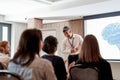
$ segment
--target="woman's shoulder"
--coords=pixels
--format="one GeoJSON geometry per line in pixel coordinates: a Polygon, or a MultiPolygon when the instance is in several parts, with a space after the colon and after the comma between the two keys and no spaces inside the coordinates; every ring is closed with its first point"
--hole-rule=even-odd
{"type": "Polygon", "coordinates": [[[37,62],[39,64],[43,64],[50,63],[50,61],[46,59],[42,58],[36,58],[35,62],[37,62]]]}
{"type": "Polygon", "coordinates": [[[64,62],[63,58],[59,56],[56,55],[55,57],[57,61],[62,62],[64,62]]]}
{"type": "Polygon", "coordinates": [[[108,60],[103,59],[99,61],[100,64],[109,65],[111,64],[107,61],[108,60]]]}
{"type": "Polygon", "coordinates": [[[107,60],[103,59],[102,59],[97,62],[98,63],[108,63],[107,60]]]}
{"type": "Polygon", "coordinates": [[[108,60],[102,59],[100,61],[96,62],[92,62],[88,63],[79,61],[81,60],[76,61],[76,64],[108,64],[110,63],[106,61],[108,60]]]}
{"type": "Polygon", "coordinates": [[[59,59],[64,59],[60,56],[56,55],[54,56],[59,59]]]}

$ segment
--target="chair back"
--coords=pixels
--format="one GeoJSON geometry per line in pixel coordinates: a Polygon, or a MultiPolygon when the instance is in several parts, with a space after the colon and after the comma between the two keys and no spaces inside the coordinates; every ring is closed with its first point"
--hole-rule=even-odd
{"type": "Polygon", "coordinates": [[[78,64],[76,65],[71,68],[70,69],[70,76],[72,80],[98,80],[99,74],[99,70],[95,67],[82,64],[78,64]]]}
{"type": "Polygon", "coordinates": [[[14,73],[10,72],[6,70],[0,70],[0,80],[22,80],[24,79],[20,76],[14,73]]]}

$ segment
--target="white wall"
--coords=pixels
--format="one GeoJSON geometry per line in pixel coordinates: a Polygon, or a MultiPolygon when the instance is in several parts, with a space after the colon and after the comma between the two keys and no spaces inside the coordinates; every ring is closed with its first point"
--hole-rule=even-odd
{"type": "Polygon", "coordinates": [[[27,24],[23,23],[18,23],[14,22],[16,23],[12,23],[12,25],[11,29],[12,27],[11,32],[11,58],[12,58],[17,49],[17,48],[19,41],[20,36],[22,32],[26,29],[27,29],[27,24]]]}
{"type": "Polygon", "coordinates": [[[5,16],[4,15],[0,15],[0,22],[12,24],[11,29],[11,58],[12,58],[17,49],[18,44],[21,33],[26,29],[27,29],[27,24],[25,23],[14,22],[10,22],[5,20],[5,16]]]}
{"type": "Polygon", "coordinates": [[[4,21],[4,16],[2,15],[0,15],[0,22],[3,21],[4,21]]]}

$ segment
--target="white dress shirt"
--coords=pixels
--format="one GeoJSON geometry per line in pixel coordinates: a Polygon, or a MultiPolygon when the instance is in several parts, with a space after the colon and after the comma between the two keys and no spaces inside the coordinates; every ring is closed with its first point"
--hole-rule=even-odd
{"type": "Polygon", "coordinates": [[[74,55],[79,53],[80,51],[83,40],[83,39],[80,35],[76,34],[73,34],[73,37],[71,39],[65,38],[63,41],[63,42],[62,46],[63,44],[62,49],[62,53],[65,54],[74,55]],[[78,48],[78,51],[74,53],[71,53],[72,45],[74,48],[78,48]]]}

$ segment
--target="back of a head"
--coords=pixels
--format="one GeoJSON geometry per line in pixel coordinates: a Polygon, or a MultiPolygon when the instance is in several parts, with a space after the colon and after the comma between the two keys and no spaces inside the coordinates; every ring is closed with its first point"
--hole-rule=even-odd
{"type": "Polygon", "coordinates": [[[98,42],[95,36],[93,35],[86,35],[83,42],[81,49],[80,55],[79,56],[81,60],[81,61],[90,62],[96,62],[100,60],[101,58],[99,47],[98,42]]]}
{"type": "Polygon", "coordinates": [[[22,50],[23,52],[27,53],[27,52],[35,53],[36,52],[39,53],[39,50],[40,48],[39,48],[40,47],[39,45],[41,40],[42,41],[42,34],[41,34],[41,31],[37,29],[28,29],[23,32],[20,39],[20,42],[19,42],[19,50],[22,50]],[[24,51],[23,51],[24,50],[24,51]]]}
{"type": "Polygon", "coordinates": [[[49,36],[45,38],[43,48],[43,52],[44,50],[47,54],[54,53],[56,50],[58,42],[56,37],[52,36],[49,36]]]}
{"type": "Polygon", "coordinates": [[[21,56],[22,59],[23,57],[23,59],[27,57],[34,59],[35,54],[38,54],[39,56],[40,47],[42,46],[40,46],[42,39],[42,34],[40,30],[36,29],[28,29],[24,31],[21,36],[20,39],[17,52],[16,53],[14,57],[14,59],[16,59],[21,56]]]}

